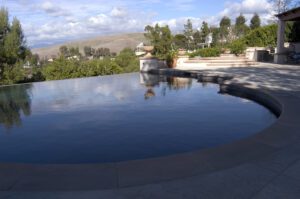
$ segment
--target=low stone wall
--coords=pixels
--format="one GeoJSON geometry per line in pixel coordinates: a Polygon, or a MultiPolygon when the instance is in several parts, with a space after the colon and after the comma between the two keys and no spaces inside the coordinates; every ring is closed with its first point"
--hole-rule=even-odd
{"type": "Polygon", "coordinates": [[[283,107],[279,101],[271,95],[261,90],[250,88],[244,85],[236,84],[227,81],[233,80],[234,76],[226,75],[213,72],[212,73],[208,72],[188,71],[179,70],[173,69],[161,70],[151,70],[150,73],[152,74],[168,76],[172,76],[190,78],[194,78],[201,82],[206,82],[215,83],[220,85],[220,93],[226,93],[235,96],[252,100],[266,107],[271,111],[278,117],[281,115],[283,107]]]}
{"type": "Polygon", "coordinates": [[[168,68],[167,67],[166,61],[160,60],[156,58],[141,58],[140,61],[140,71],[143,72],[147,72],[154,69],[164,68],[168,68]]]}
{"type": "Polygon", "coordinates": [[[261,50],[266,50],[266,48],[262,47],[248,47],[246,50],[246,58],[253,61],[256,61],[255,56],[256,58],[255,53],[256,51],[261,50]]]}

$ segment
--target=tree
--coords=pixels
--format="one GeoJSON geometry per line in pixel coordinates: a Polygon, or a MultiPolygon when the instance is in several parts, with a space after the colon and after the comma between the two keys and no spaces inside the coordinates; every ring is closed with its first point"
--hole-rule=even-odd
{"type": "Polygon", "coordinates": [[[271,24],[273,25],[264,26],[250,31],[243,39],[246,45],[250,47],[259,47],[276,46],[277,40],[277,24],[271,24]]]}
{"type": "Polygon", "coordinates": [[[1,6],[0,13],[0,46],[1,44],[3,48],[3,43],[4,39],[7,34],[9,30],[10,25],[9,24],[9,19],[8,10],[6,8],[2,7],[1,6]]]}
{"type": "Polygon", "coordinates": [[[27,51],[26,56],[26,61],[27,61],[32,65],[37,66],[39,64],[40,60],[40,58],[38,54],[32,54],[31,51],[27,51]]]}
{"type": "Polygon", "coordinates": [[[298,21],[294,21],[296,22],[291,22],[287,23],[286,32],[287,41],[292,42],[300,42],[300,22],[298,21]]]}
{"type": "Polygon", "coordinates": [[[177,48],[181,48],[183,49],[187,48],[187,40],[185,36],[186,35],[180,34],[178,34],[174,36],[173,41],[175,45],[177,48]]]}
{"type": "Polygon", "coordinates": [[[7,9],[2,7],[0,10],[0,82],[6,84],[16,83],[24,78],[23,70],[21,66],[25,59],[29,51],[26,46],[26,42],[24,38],[22,27],[20,22],[17,18],[13,18],[12,23],[9,23],[9,14],[7,9]]]}
{"type": "Polygon", "coordinates": [[[193,44],[195,47],[198,46],[199,43],[203,43],[203,39],[200,31],[196,31],[195,33],[194,31],[193,37],[194,41],[193,39],[193,44]]]}
{"type": "Polygon", "coordinates": [[[85,46],[84,49],[84,53],[86,57],[89,57],[93,55],[91,46],[85,46]]]}
{"type": "Polygon", "coordinates": [[[33,54],[32,56],[31,63],[36,66],[37,66],[40,60],[40,58],[38,54],[33,54]]]}
{"type": "Polygon", "coordinates": [[[192,22],[190,19],[188,19],[186,24],[184,24],[184,34],[187,39],[188,43],[188,50],[190,50],[194,48],[193,42],[194,44],[194,37],[193,39],[194,32],[192,22]]]}
{"type": "Polygon", "coordinates": [[[248,26],[246,25],[246,21],[245,17],[241,14],[236,18],[235,27],[235,35],[239,38],[244,35],[247,31],[248,30],[248,26]]]}
{"type": "Polygon", "coordinates": [[[209,27],[208,26],[208,22],[207,24],[204,20],[201,27],[201,35],[202,39],[201,42],[204,43],[207,36],[209,35],[210,31],[209,27]]]}
{"type": "Polygon", "coordinates": [[[226,16],[225,16],[221,19],[220,24],[220,38],[222,43],[227,42],[230,31],[231,26],[231,22],[230,18],[229,18],[226,16]]]}
{"type": "Polygon", "coordinates": [[[104,48],[103,51],[103,56],[106,57],[107,57],[111,56],[110,49],[108,48],[104,48]]]}
{"type": "Polygon", "coordinates": [[[216,27],[211,27],[210,30],[212,34],[213,41],[212,46],[217,46],[219,44],[220,40],[220,28],[216,27]]]}
{"type": "Polygon", "coordinates": [[[71,47],[69,48],[70,56],[73,57],[74,56],[81,57],[81,54],[79,50],[79,47],[71,47]]]}
{"type": "Polygon", "coordinates": [[[69,50],[67,46],[61,46],[59,49],[60,55],[64,57],[69,57],[70,55],[70,54],[69,50]]]}
{"type": "Polygon", "coordinates": [[[22,29],[21,25],[18,19],[16,18],[14,18],[10,30],[7,34],[4,40],[4,49],[6,53],[6,60],[8,64],[14,64],[18,61],[20,60],[24,60],[26,56],[26,46],[22,29]]]}
{"type": "Polygon", "coordinates": [[[145,27],[145,36],[150,42],[154,47],[154,55],[159,56],[157,57],[163,58],[165,59],[167,55],[172,48],[172,44],[173,40],[172,36],[171,31],[168,26],[166,26],[160,27],[157,23],[154,27],[150,26],[149,25],[145,27]]]}
{"type": "Polygon", "coordinates": [[[289,9],[291,9],[296,1],[290,0],[269,0],[269,2],[273,4],[273,8],[274,10],[277,14],[280,13],[287,11],[289,9]]]}
{"type": "Polygon", "coordinates": [[[0,74],[1,74],[0,78],[2,78],[2,72],[4,67],[4,63],[6,62],[5,56],[4,41],[5,38],[9,30],[9,21],[8,12],[6,8],[2,7],[1,6],[0,13],[0,71],[1,69],[0,74]]]}
{"type": "Polygon", "coordinates": [[[227,28],[231,26],[231,21],[229,17],[225,16],[221,19],[220,24],[221,29],[223,27],[227,28]]]}
{"type": "Polygon", "coordinates": [[[139,67],[139,62],[136,56],[134,51],[130,48],[126,48],[122,50],[116,58],[115,61],[120,67],[124,69],[125,73],[126,72],[138,71],[139,67]]]}
{"type": "Polygon", "coordinates": [[[98,58],[103,57],[107,57],[111,56],[110,49],[108,48],[99,48],[95,51],[94,56],[94,57],[98,58]]]}
{"type": "Polygon", "coordinates": [[[258,14],[256,13],[255,13],[250,22],[250,27],[252,30],[260,27],[261,25],[261,20],[258,14]]]}

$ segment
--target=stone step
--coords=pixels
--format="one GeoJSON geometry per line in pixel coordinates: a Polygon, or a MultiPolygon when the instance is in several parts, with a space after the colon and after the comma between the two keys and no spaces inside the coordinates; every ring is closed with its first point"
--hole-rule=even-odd
{"type": "Polygon", "coordinates": [[[239,60],[189,60],[184,63],[208,63],[206,64],[213,63],[244,63],[253,62],[246,59],[241,59],[239,60]]]}
{"type": "Polygon", "coordinates": [[[250,66],[254,66],[259,64],[256,62],[248,62],[246,63],[211,63],[206,65],[209,66],[226,66],[237,67],[241,66],[240,67],[250,66]]]}
{"type": "Polygon", "coordinates": [[[193,61],[197,61],[210,60],[214,60],[212,61],[217,60],[230,60],[234,61],[239,60],[248,60],[247,58],[243,57],[232,58],[230,57],[219,57],[217,58],[190,58],[189,60],[193,61]]]}
{"type": "Polygon", "coordinates": [[[245,57],[245,55],[241,55],[237,56],[234,54],[221,54],[220,57],[245,57]]]}

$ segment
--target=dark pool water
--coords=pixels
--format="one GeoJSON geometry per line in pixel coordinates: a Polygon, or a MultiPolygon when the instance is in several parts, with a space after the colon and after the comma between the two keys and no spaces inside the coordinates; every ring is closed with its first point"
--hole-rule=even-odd
{"type": "Polygon", "coordinates": [[[228,95],[218,94],[219,86],[215,84],[202,84],[193,79],[143,75],[137,74],[131,74],[47,82],[0,88],[0,162],[53,164],[58,163],[92,163],[113,162],[161,156],[191,151],[219,145],[232,142],[254,134],[272,124],[277,119],[268,109],[254,102],[228,95]]]}

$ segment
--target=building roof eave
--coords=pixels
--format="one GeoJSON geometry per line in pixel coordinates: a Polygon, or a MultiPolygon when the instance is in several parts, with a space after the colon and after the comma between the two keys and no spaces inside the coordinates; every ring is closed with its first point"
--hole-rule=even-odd
{"type": "Polygon", "coordinates": [[[299,20],[300,14],[300,7],[299,7],[292,9],[276,15],[274,15],[280,19],[285,20],[289,21],[287,20],[299,20]]]}

